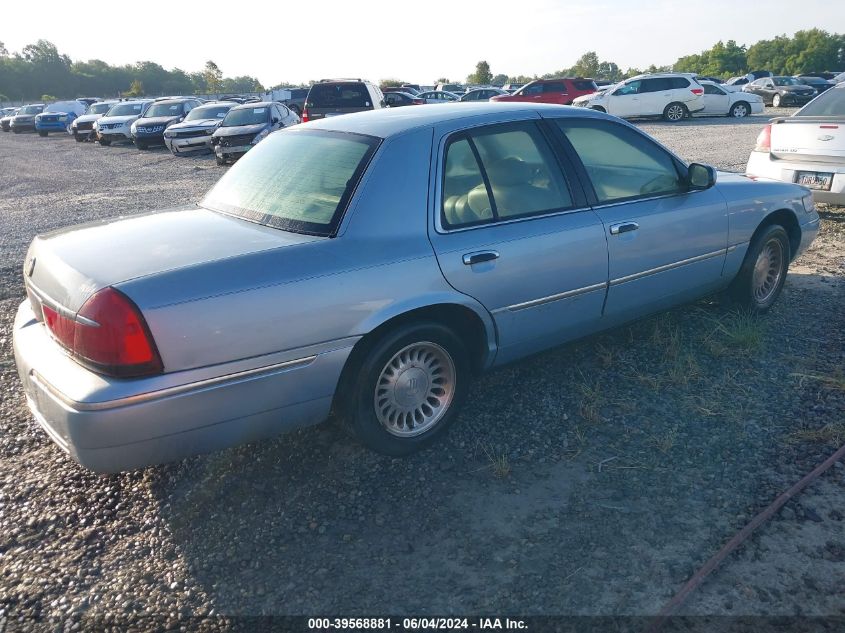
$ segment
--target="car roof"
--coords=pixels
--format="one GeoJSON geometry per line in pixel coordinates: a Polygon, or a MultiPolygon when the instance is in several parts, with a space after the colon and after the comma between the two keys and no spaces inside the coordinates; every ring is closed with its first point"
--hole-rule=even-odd
{"type": "Polygon", "coordinates": [[[512,102],[462,102],[458,104],[445,104],[434,107],[404,108],[383,108],[311,121],[296,128],[328,130],[369,135],[386,139],[412,130],[448,122],[468,121],[488,117],[491,123],[510,120],[519,120],[519,114],[526,115],[525,119],[534,118],[538,114],[562,116],[601,118],[606,115],[590,109],[548,104],[512,102]]]}

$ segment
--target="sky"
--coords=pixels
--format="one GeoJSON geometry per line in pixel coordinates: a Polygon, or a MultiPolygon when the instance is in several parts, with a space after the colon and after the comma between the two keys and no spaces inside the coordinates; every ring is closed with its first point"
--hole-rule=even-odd
{"type": "Polygon", "coordinates": [[[721,39],[747,44],[808,28],[820,28],[833,32],[845,32],[845,3],[841,0],[801,0],[799,12],[795,0],[760,0],[753,2],[730,0],[669,1],[665,0],[584,0],[580,2],[545,0],[423,0],[419,2],[372,0],[272,0],[176,0],[136,3],[109,2],[75,3],[41,0],[34,15],[32,3],[16,1],[3,4],[0,39],[11,52],[40,39],[48,39],[73,60],[101,59],[113,65],[151,60],[169,69],[178,67],[189,72],[201,70],[207,60],[214,60],[226,76],[249,75],[258,77],[265,86],[331,77],[392,78],[429,85],[442,76],[458,82],[474,71],[477,61],[487,59],[494,74],[542,74],[569,67],[586,51],[595,50],[602,61],[616,62],[622,69],[670,64],[683,55],[700,52],[721,39]]]}

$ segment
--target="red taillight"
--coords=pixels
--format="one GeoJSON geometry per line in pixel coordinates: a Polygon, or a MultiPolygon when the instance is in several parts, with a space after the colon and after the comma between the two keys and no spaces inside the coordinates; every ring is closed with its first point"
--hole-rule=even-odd
{"type": "Polygon", "coordinates": [[[758,136],[756,140],[754,151],[759,152],[764,152],[769,153],[771,150],[771,124],[766,124],[758,136]]]}
{"type": "Polygon", "coordinates": [[[302,112],[301,119],[302,124],[303,123],[309,121],[309,116],[308,112],[306,108],[304,108],[302,112]]]}
{"type": "Polygon", "coordinates": [[[691,90],[692,94],[697,95],[702,95],[704,92],[703,88],[692,88],[691,90]]]}
{"type": "Polygon", "coordinates": [[[55,338],[83,363],[98,371],[115,376],[130,377],[160,373],[163,369],[162,363],[146,324],[136,306],[122,293],[112,288],[104,288],[89,298],[74,318],[66,316],[46,305],[42,306],[45,323],[55,338]]]}
{"type": "Polygon", "coordinates": [[[425,100],[423,99],[422,99],[417,98],[413,99],[413,104],[417,105],[421,105],[425,104],[425,100]]]}

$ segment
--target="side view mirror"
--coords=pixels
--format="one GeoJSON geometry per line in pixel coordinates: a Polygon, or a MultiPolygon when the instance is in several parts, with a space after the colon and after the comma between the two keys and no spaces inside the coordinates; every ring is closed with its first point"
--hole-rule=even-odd
{"type": "Polygon", "coordinates": [[[278,118],[274,117],[273,119],[272,117],[272,124],[274,125],[278,124],[280,120],[278,118]]]}
{"type": "Polygon", "coordinates": [[[698,163],[693,163],[689,165],[687,179],[689,188],[693,190],[705,190],[711,188],[716,183],[717,175],[716,169],[711,166],[698,163]]]}

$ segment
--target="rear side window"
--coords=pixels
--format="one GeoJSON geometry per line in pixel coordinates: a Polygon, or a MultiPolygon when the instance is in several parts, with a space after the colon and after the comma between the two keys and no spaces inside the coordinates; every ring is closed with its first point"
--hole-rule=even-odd
{"type": "Polygon", "coordinates": [[[567,92],[565,83],[561,82],[550,82],[544,84],[543,89],[543,93],[563,93],[567,92]]]}
{"type": "Polygon", "coordinates": [[[294,130],[270,135],[238,161],[218,182],[199,204],[204,207],[279,229],[326,236],[333,234],[359,180],[379,143],[379,139],[363,135],[317,130],[294,130]]]}
{"type": "Polygon", "coordinates": [[[492,126],[460,135],[447,146],[444,171],[441,221],[445,227],[452,228],[481,224],[535,215],[573,207],[572,199],[566,182],[551,149],[542,134],[533,122],[492,126]]]}
{"type": "Polygon", "coordinates": [[[596,91],[598,88],[594,81],[586,80],[575,80],[572,82],[575,89],[581,91],[596,91]]]}
{"type": "Polygon", "coordinates": [[[690,81],[683,77],[672,77],[667,80],[669,84],[672,89],[679,89],[688,88],[690,85],[690,81]]]}
{"type": "Polygon", "coordinates": [[[574,121],[559,119],[555,122],[576,151],[588,174],[599,202],[606,203],[628,199],[678,193],[686,190],[679,173],[674,159],[670,154],[635,131],[625,126],[601,121],[574,121]]]}
{"type": "Polygon", "coordinates": [[[342,108],[362,108],[372,106],[372,101],[366,86],[362,83],[320,83],[312,85],[307,100],[307,106],[313,108],[333,107],[342,108]]]}
{"type": "Polygon", "coordinates": [[[845,88],[832,88],[824,92],[809,103],[793,116],[845,116],[845,88]]]}

